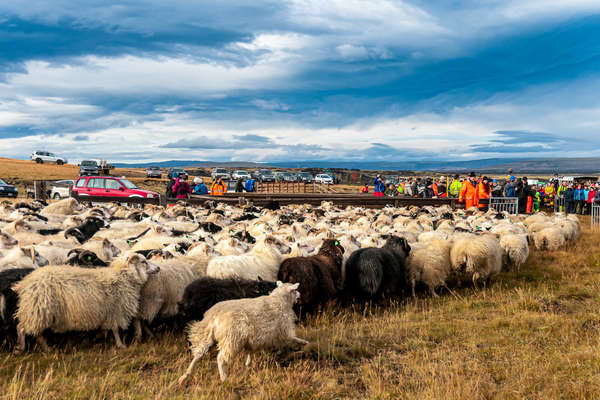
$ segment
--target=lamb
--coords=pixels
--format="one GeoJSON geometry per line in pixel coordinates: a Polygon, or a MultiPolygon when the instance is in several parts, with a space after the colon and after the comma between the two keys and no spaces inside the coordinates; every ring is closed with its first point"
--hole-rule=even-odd
{"type": "Polygon", "coordinates": [[[158,272],[160,267],[148,262],[142,255],[134,254],[124,259],[116,259],[110,268],[92,269],[60,266],[37,269],[12,287],[19,297],[17,314],[18,323],[18,341],[15,351],[20,353],[24,350],[26,334],[34,336],[45,351],[50,350],[41,334],[47,329],[60,333],[70,331],[86,331],[96,329],[112,330],[118,348],[124,347],[119,334],[119,328],[126,329],[138,310],[141,289],[149,276],[158,272]]]}
{"type": "MultiPolygon", "coordinates": [[[[179,378],[178,382],[181,386],[186,383],[197,363],[216,341],[219,351],[217,359],[220,378],[223,382],[227,377],[228,368],[239,352],[245,351],[249,352],[267,348],[277,348],[287,344],[296,344],[305,345],[309,343],[295,335],[295,315],[292,307],[300,296],[297,290],[298,284],[283,284],[279,283],[277,288],[269,295],[251,299],[230,300],[218,303],[207,311],[202,321],[191,323],[188,327],[188,336],[191,346],[193,358],[184,375],[179,378]]],[[[250,364],[250,354],[248,353],[246,365],[250,364]]]]}
{"type": "Polygon", "coordinates": [[[274,281],[277,279],[277,275],[282,258],[282,254],[286,254],[290,252],[291,248],[272,236],[267,236],[260,240],[251,251],[245,254],[216,257],[211,260],[207,267],[207,276],[218,278],[223,278],[236,277],[245,279],[256,280],[260,277],[265,280],[274,281]]]}
{"type": "MultiPolygon", "coordinates": [[[[159,272],[150,276],[142,288],[138,312],[134,321],[135,339],[139,341],[142,337],[142,322],[152,323],[158,316],[165,318],[176,316],[179,310],[178,303],[183,299],[185,288],[197,278],[196,274],[192,268],[176,259],[158,260],[151,258],[151,261],[156,262],[160,268],[159,272]]],[[[150,337],[152,334],[148,328],[144,325],[145,330],[150,337]]]]}
{"type": "Polygon", "coordinates": [[[222,301],[245,298],[252,298],[267,295],[278,286],[273,282],[258,280],[249,280],[234,278],[220,279],[209,277],[204,277],[191,282],[185,289],[182,301],[180,303],[180,312],[184,319],[190,321],[194,320],[198,321],[202,320],[206,311],[216,304],[222,301]]]}
{"type": "Polygon", "coordinates": [[[421,282],[427,286],[430,292],[434,297],[438,297],[435,289],[441,286],[446,287],[447,280],[451,272],[450,252],[451,248],[451,243],[446,240],[434,239],[424,245],[424,247],[412,250],[407,262],[408,274],[412,292],[412,296],[415,297],[415,287],[417,282],[421,282]]]}
{"type": "Polygon", "coordinates": [[[504,265],[513,265],[519,273],[521,265],[525,263],[529,255],[529,247],[527,235],[521,234],[506,234],[500,237],[500,247],[502,248],[506,260],[504,265]]]}
{"type": "Polygon", "coordinates": [[[343,285],[341,278],[344,248],[334,239],[327,239],[323,243],[317,254],[309,257],[298,257],[285,259],[281,264],[278,275],[278,280],[291,283],[300,283],[300,298],[298,302],[302,309],[302,311],[311,312],[317,307],[324,304],[331,299],[335,298],[342,289],[343,285]]]}
{"type": "Polygon", "coordinates": [[[483,279],[487,280],[501,272],[503,255],[502,250],[497,239],[488,235],[477,236],[475,235],[460,235],[453,244],[450,255],[452,264],[453,271],[458,275],[459,281],[463,278],[470,278],[477,289],[477,280],[483,279]]]}
{"type": "Polygon", "coordinates": [[[406,268],[406,259],[410,252],[411,248],[406,239],[395,236],[390,236],[382,248],[363,248],[353,252],[346,264],[345,293],[347,297],[354,297],[362,301],[377,299],[382,296],[396,294],[407,283],[406,268]]]}
{"type": "Polygon", "coordinates": [[[28,268],[32,267],[35,268],[48,265],[49,263],[47,259],[42,256],[31,246],[29,247],[15,247],[8,251],[0,260],[0,271],[11,268],[28,268]]]}

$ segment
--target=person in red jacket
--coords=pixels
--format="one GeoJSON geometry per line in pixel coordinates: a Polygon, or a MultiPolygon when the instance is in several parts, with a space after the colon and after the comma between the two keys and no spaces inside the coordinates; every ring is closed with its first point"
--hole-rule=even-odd
{"type": "Polygon", "coordinates": [[[188,199],[192,191],[190,186],[187,180],[188,176],[184,174],[176,178],[175,183],[172,190],[175,195],[176,199],[188,199]]]}
{"type": "Polygon", "coordinates": [[[598,190],[598,188],[597,187],[592,185],[589,190],[586,202],[587,202],[587,206],[586,211],[587,214],[590,214],[594,197],[595,197],[598,190]]]}
{"type": "Polygon", "coordinates": [[[459,202],[464,202],[466,211],[467,210],[472,207],[477,206],[479,201],[477,192],[476,187],[475,172],[470,172],[467,180],[464,181],[461,189],[459,195],[459,202]]]}

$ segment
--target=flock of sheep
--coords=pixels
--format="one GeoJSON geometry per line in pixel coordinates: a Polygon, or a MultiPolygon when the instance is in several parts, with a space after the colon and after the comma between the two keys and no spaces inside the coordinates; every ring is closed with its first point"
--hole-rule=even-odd
{"type": "Polygon", "coordinates": [[[476,210],[453,210],[448,207],[420,207],[372,209],[349,207],[341,209],[326,201],[318,207],[307,205],[276,206],[260,209],[253,206],[237,207],[209,201],[202,208],[179,204],[169,207],[147,205],[142,209],[113,204],[87,208],[72,198],[49,204],[0,202],[0,341],[22,353],[30,336],[45,350],[49,349],[44,336],[54,333],[103,330],[112,332],[117,346],[122,348],[121,331],[132,329],[135,340],[141,340],[144,332],[151,337],[153,322],[168,320],[177,325],[186,325],[194,359],[179,383],[185,383],[197,362],[215,342],[219,344],[218,366],[221,379],[226,379],[228,367],[238,353],[251,351],[290,343],[305,344],[295,333],[295,319],[318,311],[332,300],[340,304],[375,301],[383,297],[411,295],[423,287],[436,297],[439,290],[466,284],[484,284],[504,269],[518,269],[528,258],[530,244],[539,250],[556,250],[579,237],[580,225],[575,216],[537,214],[530,216],[476,210]]]}

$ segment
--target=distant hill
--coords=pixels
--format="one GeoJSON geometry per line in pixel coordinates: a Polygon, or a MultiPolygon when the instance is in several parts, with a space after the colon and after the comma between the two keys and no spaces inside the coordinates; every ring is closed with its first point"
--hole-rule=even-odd
{"type": "Polygon", "coordinates": [[[596,157],[591,158],[542,158],[534,159],[512,158],[495,158],[461,161],[441,161],[437,160],[388,162],[384,161],[334,161],[312,160],[292,162],[285,161],[264,163],[237,161],[217,162],[211,161],[174,160],[144,163],[116,163],[115,166],[119,168],[144,168],[150,166],[158,166],[162,168],[179,167],[211,168],[218,167],[252,169],[277,167],[284,168],[340,168],[361,170],[386,171],[419,171],[466,172],[472,170],[484,173],[505,173],[511,167],[515,173],[560,174],[583,174],[600,175],[600,158],[596,157]]]}

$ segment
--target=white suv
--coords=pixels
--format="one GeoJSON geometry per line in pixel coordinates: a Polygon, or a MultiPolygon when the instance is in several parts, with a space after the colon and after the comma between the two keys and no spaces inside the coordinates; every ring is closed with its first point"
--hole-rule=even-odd
{"type": "Polygon", "coordinates": [[[39,164],[46,162],[52,163],[56,163],[58,165],[66,164],[68,161],[66,158],[58,156],[52,153],[45,151],[36,151],[31,154],[31,160],[39,164]]]}
{"type": "Polygon", "coordinates": [[[235,180],[244,179],[242,180],[247,180],[251,178],[250,174],[246,171],[242,170],[235,170],[232,175],[232,179],[235,180]]]}
{"type": "Polygon", "coordinates": [[[334,184],[333,179],[331,176],[324,174],[319,174],[317,175],[316,175],[314,180],[316,183],[329,184],[334,184]]]}

